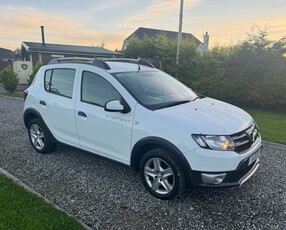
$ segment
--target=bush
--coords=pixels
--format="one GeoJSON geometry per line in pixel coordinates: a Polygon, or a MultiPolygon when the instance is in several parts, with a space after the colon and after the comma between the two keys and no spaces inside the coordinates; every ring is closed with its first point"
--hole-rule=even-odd
{"type": "Polygon", "coordinates": [[[11,67],[5,67],[0,73],[0,82],[2,82],[5,90],[6,90],[10,93],[12,93],[16,90],[19,80],[17,77],[17,74],[14,73],[11,67]]]}
{"type": "Polygon", "coordinates": [[[33,70],[31,74],[30,74],[28,79],[27,80],[28,84],[31,85],[33,81],[36,74],[40,68],[43,64],[42,63],[38,61],[33,68],[33,70]]]}

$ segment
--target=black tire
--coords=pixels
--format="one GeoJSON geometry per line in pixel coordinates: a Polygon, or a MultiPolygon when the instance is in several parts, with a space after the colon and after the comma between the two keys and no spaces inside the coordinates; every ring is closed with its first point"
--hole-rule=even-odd
{"type": "Polygon", "coordinates": [[[57,144],[51,140],[51,135],[45,124],[43,123],[41,119],[37,118],[31,120],[28,126],[28,130],[29,138],[30,142],[35,150],[40,153],[46,154],[51,152],[55,149],[57,144]]]}
{"type": "Polygon", "coordinates": [[[184,173],[178,161],[174,158],[174,154],[172,154],[168,151],[162,148],[158,148],[148,151],[142,158],[140,164],[140,174],[142,181],[144,185],[151,194],[158,198],[163,199],[172,199],[184,193],[186,188],[185,177],[184,173]]]}

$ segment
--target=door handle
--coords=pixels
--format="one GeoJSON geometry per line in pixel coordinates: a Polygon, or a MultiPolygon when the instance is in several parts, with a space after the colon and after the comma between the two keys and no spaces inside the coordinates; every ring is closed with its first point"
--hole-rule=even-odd
{"type": "Polygon", "coordinates": [[[80,111],[79,110],[78,115],[83,117],[87,117],[87,116],[84,112],[80,111]]]}
{"type": "Polygon", "coordinates": [[[46,106],[46,105],[45,101],[41,100],[40,101],[39,103],[42,105],[46,106]]]}

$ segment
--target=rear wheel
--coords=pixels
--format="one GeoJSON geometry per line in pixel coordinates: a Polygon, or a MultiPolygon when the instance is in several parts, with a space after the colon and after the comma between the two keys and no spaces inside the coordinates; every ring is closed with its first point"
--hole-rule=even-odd
{"type": "Polygon", "coordinates": [[[36,118],[31,120],[28,126],[29,139],[33,147],[37,152],[42,153],[47,153],[51,152],[55,149],[56,145],[57,144],[51,141],[51,137],[49,132],[45,125],[39,118],[36,118]]]}
{"type": "Polygon", "coordinates": [[[181,194],[185,191],[185,177],[182,169],[177,161],[170,152],[164,149],[160,148],[156,148],[146,153],[143,157],[140,164],[140,174],[144,185],[151,194],[158,198],[163,199],[171,199],[181,194]]]}

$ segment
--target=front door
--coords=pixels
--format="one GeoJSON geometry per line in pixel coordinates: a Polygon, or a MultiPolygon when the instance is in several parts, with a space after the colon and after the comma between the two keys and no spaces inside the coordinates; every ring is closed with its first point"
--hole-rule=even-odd
{"type": "Polygon", "coordinates": [[[81,71],[81,78],[80,97],[77,101],[76,106],[76,121],[80,144],[81,148],[126,164],[128,164],[130,160],[130,153],[131,135],[133,120],[133,111],[126,114],[119,112],[108,112],[104,110],[104,106],[108,101],[115,100],[122,100],[122,96],[108,80],[113,77],[103,71],[98,70],[97,74],[92,71],[81,71]]]}

